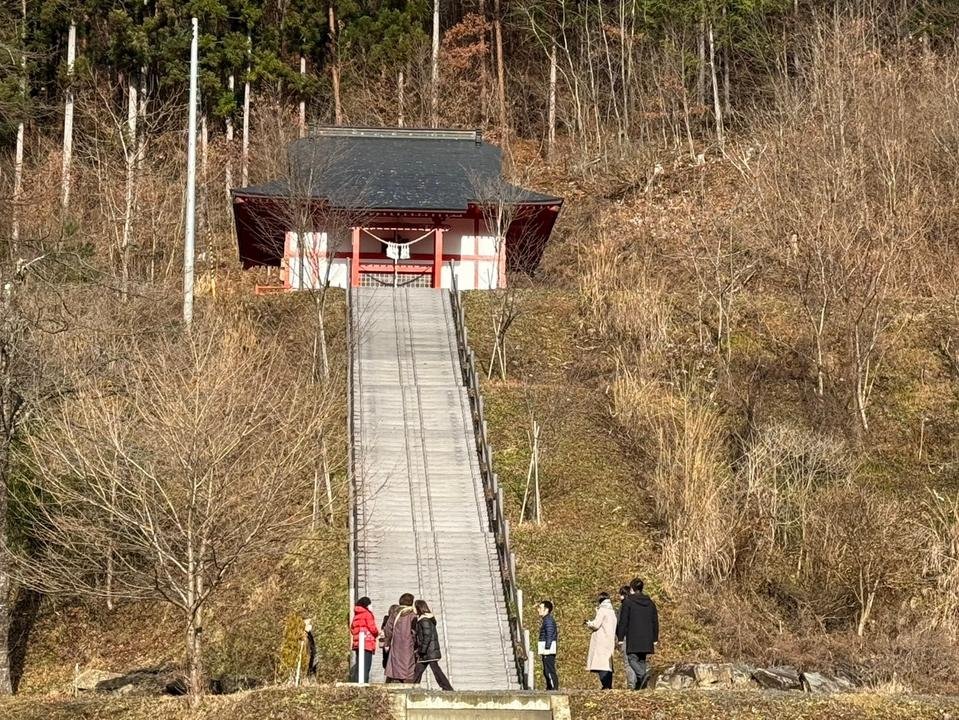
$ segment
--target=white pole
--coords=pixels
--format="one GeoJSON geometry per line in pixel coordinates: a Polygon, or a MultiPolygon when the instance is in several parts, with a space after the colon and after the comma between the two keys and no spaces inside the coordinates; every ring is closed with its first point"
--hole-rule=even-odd
{"type": "Polygon", "coordinates": [[[191,328],[193,313],[194,270],[196,170],[196,128],[198,49],[198,18],[192,17],[192,34],[190,68],[188,139],[186,202],[185,227],[183,320],[187,328],[191,328]]]}
{"type": "Polygon", "coordinates": [[[524,629],[524,639],[527,655],[526,672],[527,670],[527,684],[529,690],[535,690],[535,662],[531,647],[529,630],[524,629]]]}
{"type": "Polygon", "coordinates": [[[366,685],[369,679],[365,677],[365,647],[366,631],[362,629],[359,633],[357,655],[357,669],[358,685],[366,685]]]}
{"type": "Polygon", "coordinates": [[[61,176],[61,206],[65,213],[69,209],[71,176],[74,103],[74,95],[73,86],[76,52],[76,23],[71,20],[68,33],[67,70],[68,74],[64,118],[62,167],[61,176]]]}

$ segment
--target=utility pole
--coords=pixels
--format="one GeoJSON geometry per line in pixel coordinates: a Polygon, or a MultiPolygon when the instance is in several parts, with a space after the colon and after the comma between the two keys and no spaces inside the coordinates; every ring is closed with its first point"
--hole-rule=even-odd
{"type": "Polygon", "coordinates": [[[193,16],[190,67],[188,140],[186,202],[185,225],[183,321],[188,329],[192,327],[194,283],[195,214],[196,176],[196,124],[198,57],[198,19],[193,16]]]}

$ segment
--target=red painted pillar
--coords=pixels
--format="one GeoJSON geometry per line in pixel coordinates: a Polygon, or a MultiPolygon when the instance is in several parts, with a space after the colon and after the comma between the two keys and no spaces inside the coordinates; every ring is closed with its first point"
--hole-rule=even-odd
{"type": "Polygon", "coordinates": [[[351,271],[351,287],[359,287],[360,283],[360,226],[352,227],[352,248],[351,271]]]}
{"type": "Polygon", "coordinates": [[[443,260],[442,258],[444,229],[438,228],[434,232],[435,237],[434,244],[434,259],[432,273],[432,287],[437,289],[441,287],[441,272],[443,260]]]}

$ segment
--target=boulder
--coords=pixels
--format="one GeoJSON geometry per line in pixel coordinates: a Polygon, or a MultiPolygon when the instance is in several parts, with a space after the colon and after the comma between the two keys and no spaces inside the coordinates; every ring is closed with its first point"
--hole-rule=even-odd
{"type": "Polygon", "coordinates": [[[76,675],[73,687],[78,691],[92,691],[96,690],[99,683],[117,678],[121,676],[120,674],[100,669],[91,668],[83,671],[76,675]]]}
{"type": "Polygon", "coordinates": [[[95,690],[100,693],[119,695],[161,695],[167,693],[167,687],[175,681],[176,674],[168,670],[156,668],[148,668],[117,676],[103,681],[97,684],[95,690]]]}
{"type": "Polygon", "coordinates": [[[690,688],[696,686],[695,666],[690,664],[674,664],[657,673],[649,679],[648,686],[652,689],[667,689],[678,690],[690,688]]]}
{"type": "Polygon", "coordinates": [[[776,666],[778,667],[761,668],[754,671],[752,676],[757,683],[764,689],[778,690],[786,691],[803,689],[798,670],[790,666],[776,666]]]}
{"type": "Polygon", "coordinates": [[[728,663],[699,663],[694,666],[694,676],[697,687],[706,689],[715,688],[728,688],[732,686],[732,665],[728,663]]]}
{"type": "Polygon", "coordinates": [[[804,691],[815,694],[824,694],[846,692],[853,690],[854,686],[852,682],[845,678],[840,676],[831,676],[826,674],[815,672],[804,672],[801,676],[802,687],[804,691]]]}
{"type": "Polygon", "coordinates": [[[733,688],[742,689],[751,688],[755,688],[757,684],[753,677],[753,675],[757,669],[744,663],[733,663],[731,666],[732,684],[733,688]]]}

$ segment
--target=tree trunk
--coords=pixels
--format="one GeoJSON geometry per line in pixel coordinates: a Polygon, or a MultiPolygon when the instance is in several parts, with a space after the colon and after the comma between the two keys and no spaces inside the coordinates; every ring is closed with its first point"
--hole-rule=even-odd
{"type": "Polygon", "coordinates": [[[503,53],[501,6],[500,0],[494,0],[494,31],[496,47],[497,77],[497,97],[499,121],[504,143],[508,140],[509,132],[506,103],[505,78],[505,65],[503,53]]]}
{"type": "MultiPolygon", "coordinates": [[[[234,129],[232,116],[228,114],[225,119],[226,150],[225,173],[225,184],[226,206],[228,222],[232,223],[232,203],[231,192],[233,184],[233,163],[232,165],[233,155],[234,129]]],[[[235,86],[235,76],[231,72],[228,78],[228,86],[231,96],[234,96],[235,86]]]]}
{"type": "Polygon", "coordinates": [[[480,67],[480,94],[481,120],[483,127],[487,124],[490,116],[489,101],[489,56],[492,45],[489,41],[488,33],[485,27],[485,22],[487,17],[485,0],[479,0],[478,7],[478,13],[484,22],[484,27],[482,36],[483,52],[481,56],[480,67]]]}
{"type": "MultiPolygon", "coordinates": [[[[245,188],[249,183],[249,136],[250,116],[251,94],[251,84],[250,80],[251,66],[248,62],[244,88],[243,120],[242,131],[241,168],[241,185],[245,188]]],[[[250,37],[248,35],[248,51],[252,46],[250,37]]]]}
{"type": "Polygon", "coordinates": [[[398,114],[397,121],[398,127],[404,127],[405,123],[404,102],[405,102],[404,93],[404,71],[400,69],[397,76],[397,86],[398,114]]]}
{"type": "Polygon", "coordinates": [[[433,16],[432,39],[430,96],[431,127],[436,128],[438,125],[438,94],[439,72],[440,22],[440,13],[439,0],[434,0],[433,5],[433,16]]]}
{"type": "Polygon", "coordinates": [[[300,58],[300,74],[303,87],[301,89],[301,98],[299,104],[298,133],[300,138],[305,137],[306,133],[306,112],[305,89],[306,67],[306,58],[301,53],[300,58]]]}
{"type": "MultiPolygon", "coordinates": [[[[22,193],[23,167],[25,139],[25,121],[21,118],[18,124],[16,141],[11,216],[11,245],[9,254],[12,261],[18,257],[18,249],[20,234],[20,205],[22,193]]],[[[20,34],[21,48],[21,71],[19,87],[21,100],[25,99],[27,95],[26,90],[27,81],[26,68],[26,27],[27,15],[26,0],[21,0],[22,22],[20,34]]]]}
{"type": "MultiPolygon", "coordinates": [[[[213,259],[212,254],[212,234],[209,226],[207,197],[209,145],[209,133],[206,113],[202,112],[200,116],[200,145],[199,152],[200,174],[200,181],[198,185],[198,203],[199,229],[203,244],[205,261],[208,268],[212,268],[213,259]]],[[[202,94],[199,95],[198,102],[202,108],[202,94]]]]}
{"type": "Polygon", "coordinates": [[[555,150],[556,130],[556,104],[557,82],[557,50],[555,40],[551,47],[550,58],[549,89],[548,96],[548,127],[547,150],[547,158],[551,159],[555,150]]]}
{"type": "MultiPolygon", "coordinates": [[[[10,695],[13,691],[10,668],[9,643],[11,592],[12,590],[8,564],[5,559],[0,558],[0,695],[10,695]]],[[[3,446],[0,450],[0,479],[3,483],[0,487],[0,537],[6,544],[9,530],[7,519],[9,454],[12,438],[9,429],[1,440],[3,446]]],[[[13,388],[8,355],[4,352],[0,363],[3,385],[3,406],[4,421],[8,420],[15,411],[10,406],[13,388]]]]}
{"type": "Polygon", "coordinates": [[[137,122],[138,114],[137,89],[131,76],[128,86],[128,111],[127,116],[126,139],[124,143],[124,150],[126,166],[126,178],[124,222],[121,240],[120,254],[121,266],[121,298],[125,303],[128,298],[129,288],[129,273],[130,245],[132,237],[138,147],[137,142],[137,122]]]}
{"type": "Polygon", "coordinates": [[[712,23],[709,23],[708,30],[709,60],[711,77],[716,134],[720,151],[724,151],[725,147],[725,135],[723,114],[718,84],[718,78],[716,64],[714,35],[712,23]]]}
{"type": "Polygon", "coordinates": [[[704,19],[699,22],[698,43],[698,58],[697,85],[696,89],[697,95],[697,104],[700,111],[705,107],[706,101],[706,68],[707,64],[706,45],[706,25],[704,19]]]}
{"type": "Polygon", "coordinates": [[[331,61],[330,65],[331,69],[331,79],[333,91],[335,124],[340,126],[343,122],[343,118],[340,89],[340,71],[338,59],[336,14],[332,1],[328,8],[328,14],[329,34],[331,61]]]}
{"type": "Polygon", "coordinates": [[[73,84],[76,54],[76,23],[71,21],[68,36],[67,63],[67,86],[65,100],[65,107],[63,133],[61,185],[61,208],[65,219],[69,207],[71,182],[74,100],[73,84]]]}

